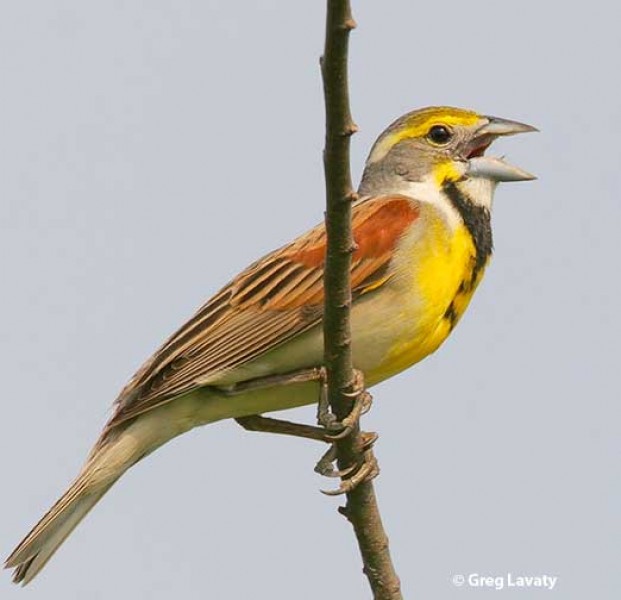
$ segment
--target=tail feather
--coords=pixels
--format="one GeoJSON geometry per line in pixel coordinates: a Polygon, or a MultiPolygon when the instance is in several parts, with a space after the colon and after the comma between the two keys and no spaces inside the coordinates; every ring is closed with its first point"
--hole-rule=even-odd
{"type": "Polygon", "coordinates": [[[81,475],[35,526],[8,558],[5,564],[5,568],[15,568],[12,581],[26,585],[35,577],[74,529],[109,489],[117,479],[113,480],[96,490],[87,490],[87,479],[81,475]]]}
{"type": "MultiPolygon", "coordinates": [[[[43,517],[6,560],[5,567],[14,569],[13,580],[17,583],[27,584],[35,577],[74,529],[120,477],[133,465],[168,440],[196,425],[196,406],[205,407],[203,397],[197,405],[189,395],[186,401],[179,400],[144,414],[129,425],[105,430],[88,457],[82,471],[69,488],[43,517]]],[[[201,423],[210,422],[205,418],[201,418],[201,423]]],[[[210,420],[221,418],[216,410],[216,417],[210,420]]]]}

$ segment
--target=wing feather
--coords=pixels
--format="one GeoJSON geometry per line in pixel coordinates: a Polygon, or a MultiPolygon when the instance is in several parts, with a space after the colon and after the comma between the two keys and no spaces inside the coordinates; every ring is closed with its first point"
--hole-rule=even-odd
{"type": "MultiPolygon", "coordinates": [[[[214,296],[144,364],[122,391],[116,402],[116,409],[108,427],[112,427],[180,395],[196,389],[213,374],[233,369],[258,357],[317,324],[321,319],[323,307],[323,267],[326,251],[325,227],[322,223],[290,244],[277,250],[251,265],[214,296]]],[[[418,202],[404,196],[383,196],[365,199],[354,206],[352,225],[357,246],[352,259],[352,292],[355,297],[382,286],[389,278],[389,266],[394,248],[405,231],[419,216],[418,202]]]]}

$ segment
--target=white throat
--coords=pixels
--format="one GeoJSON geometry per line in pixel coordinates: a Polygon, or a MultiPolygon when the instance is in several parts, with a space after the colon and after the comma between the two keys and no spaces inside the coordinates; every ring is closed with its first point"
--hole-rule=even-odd
{"type": "MultiPolygon", "coordinates": [[[[403,181],[403,187],[398,192],[418,200],[432,204],[442,212],[451,228],[455,228],[463,223],[460,213],[434,179],[433,175],[429,174],[421,181],[403,181]]],[[[494,194],[497,182],[482,177],[471,177],[457,183],[460,190],[476,205],[486,208],[491,212],[494,194]]]]}
{"type": "Polygon", "coordinates": [[[491,212],[493,204],[494,194],[498,181],[493,180],[481,177],[470,177],[457,184],[462,192],[467,195],[474,204],[486,208],[491,212]]]}

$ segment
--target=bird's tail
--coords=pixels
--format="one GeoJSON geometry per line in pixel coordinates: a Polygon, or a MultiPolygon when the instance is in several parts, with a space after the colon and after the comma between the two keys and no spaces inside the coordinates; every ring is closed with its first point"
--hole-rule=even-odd
{"type": "Polygon", "coordinates": [[[27,584],[34,578],[79,523],[122,475],[132,466],[167,441],[199,424],[215,421],[221,418],[222,408],[217,402],[213,410],[201,395],[196,401],[189,395],[182,399],[167,404],[156,410],[151,410],[129,424],[111,428],[106,428],[91,452],[81,472],[69,488],[36,525],[6,560],[5,568],[15,568],[13,580],[17,583],[27,584]],[[202,411],[197,418],[197,407],[202,411]]]}
{"type": "Polygon", "coordinates": [[[109,489],[115,481],[113,481],[95,491],[88,491],[88,487],[84,477],[80,476],[34,527],[8,558],[5,564],[5,568],[15,568],[12,581],[24,585],[28,583],[35,577],[73,530],[109,489]]]}
{"type": "Polygon", "coordinates": [[[137,448],[130,436],[120,436],[109,443],[97,443],[81,472],[67,490],[34,527],[5,561],[5,568],[14,568],[13,581],[25,585],[35,577],[74,529],[128,468],[142,457],[136,454],[137,448]]]}

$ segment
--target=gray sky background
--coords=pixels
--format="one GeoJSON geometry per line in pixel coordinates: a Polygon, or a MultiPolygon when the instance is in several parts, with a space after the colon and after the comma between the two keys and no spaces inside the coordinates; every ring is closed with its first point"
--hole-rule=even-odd
{"type": "MultiPolygon", "coordinates": [[[[109,413],[113,398],[138,365],[211,294],[251,261],[321,220],[323,207],[323,104],[318,62],[323,42],[324,2],[100,1],[4,2],[0,8],[0,256],[2,275],[0,354],[2,373],[0,548],[4,557],[72,480],[109,413]]],[[[376,488],[407,598],[459,599],[491,597],[493,590],[453,587],[454,573],[558,575],[556,591],[502,590],[502,598],[617,599],[620,592],[618,557],[621,522],[619,374],[619,142],[621,131],[619,10],[613,2],[564,3],[527,0],[511,3],[472,0],[468,2],[354,1],[359,28],[351,38],[352,111],[361,130],[352,143],[356,181],[370,145],[381,130],[403,112],[430,104],[450,104],[538,125],[543,132],[500,142],[495,149],[541,177],[536,183],[503,185],[498,191],[494,218],[496,257],[464,320],[438,354],[374,390],[376,401],[363,426],[382,434],[376,450],[383,469],[376,488]]],[[[311,471],[322,449],[312,443],[248,433],[224,422],[180,437],[129,472],[71,537],[35,583],[23,590],[11,585],[8,571],[0,579],[1,599],[364,598],[370,596],[348,524],[335,512],[339,502],[317,493],[327,483],[311,471]]],[[[295,418],[313,420],[313,409],[304,409],[295,418]]]]}

